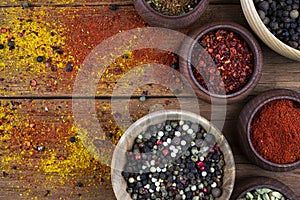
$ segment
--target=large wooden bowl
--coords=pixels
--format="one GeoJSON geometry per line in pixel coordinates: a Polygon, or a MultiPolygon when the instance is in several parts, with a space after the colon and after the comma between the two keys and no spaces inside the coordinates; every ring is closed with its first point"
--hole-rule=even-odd
{"type": "Polygon", "coordinates": [[[224,200],[229,199],[231,195],[233,189],[235,178],[235,165],[233,155],[231,149],[224,136],[217,128],[204,118],[193,113],[188,112],[184,111],[179,111],[175,110],[173,111],[161,111],[150,114],[136,121],[133,125],[129,127],[121,138],[114,152],[112,161],[111,172],[111,177],[113,189],[116,196],[118,200],[131,200],[130,195],[126,192],[127,184],[121,173],[123,169],[126,162],[126,157],[125,152],[130,151],[134,142],[134,140],[137,136],[145,131],[149,126],[161,123],[167,120],[185,120],[200,124],[205,130],[214,135],[220,148],[223,153],[225,161],[223,181],[223,185],[222,188],[223,192],[221,197],[216,199],[224,200]]]}
{"type": "Polygon", "coordinates": [[[265,44],[278,53],[288,58],[295,60],[300,61],[300,51],[289,46],[282,42],[273,35],[267,28],[262,21],[255,7],[253,0],[240,0],[243,12],[246,18],[246,19],[253,30],[265,44]]]}
{"type": "MultiPolygon", "coordinates": [[[[188,56],[185,58],[180,57],[179,61],[180,65],[180,72],[187,78],[194,89],[196,93],[199,97],[207,102],[211,103],[222,104],[226,103],[229,104],[238,102],[242,100],[247,97],[256,86],[260,79],[262,74],[263,58],[261,49],[258,43],[252,34],[246,29],[240,25],[232,22],[214,22],[200,27],[189,33],[189,37],[193,38],[193,44],[189,39],[189,43],[183,42],[181,49],[188,56]],[[191,60],[191,54],[196,42],[204,35],[211,31],[217,30],[222,29],[231,31],[236,33],[240,35],[247,43],[251,49],[253,53],[254,57],[254,68],[253,73],[250,79],[244,87],[240,90],[231,94],[224,95],[222,94],[214,94],[209,92],[208,90],[201,86],[194,76],[192,71],[191,60]]],[[[206,54],[206,51],[202,52],[206,54]]]]}
{"type": "Polygon", "coordinates": [[[176,16],[172,16],[164,15],[158,12],[151,7],[147,2],[147,0],[133,0],[134,5],[137,11],[141,17],[151,25],[173,29],[177,29],[189,27],[197,21],[207,8],[209,3],[209,0],[201,0],[195,8],[191,11],[182,15],[176,16]]]}
{"type": "Polygon", "coordinates": [[[287,186],[279,181],[271,178],[263,177],[252,177],[239,181],[238,179],[237,183],[237,187],[234,188],[232,199],[234,200],[242,198],[247,192],[252,191],[256,189],[263,188],[268,188],[279,192],[285,196],[287,198],[291,200],[297,200],[296,196],[292,190],[287,186]]]}
{"type": "Polygon", "coordinates": [[[238,122],[237,126],[240,139],[241,148],[249,159],[257,165],[267,170],[274,171],[289,171],[300,167],[300,160],[294,163],[286,164],[277,164],[269,161],[265,159],[260,155],[256,151],[252,144],[250,136],[250,127],[253,119],[258,110],[260,110],[262,106],[274,100],[282,99],[286,99],[291,100],[300,104],[300,94],[296,92],[290,90],[280,89],[275,90],[271,90],[261,94],[256,97],[250,101],[245,106],[239,115],[238,122]]]}

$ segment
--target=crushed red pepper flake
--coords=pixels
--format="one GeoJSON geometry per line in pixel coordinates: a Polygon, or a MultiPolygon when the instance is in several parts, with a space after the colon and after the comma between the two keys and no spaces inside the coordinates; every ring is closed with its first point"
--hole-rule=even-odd
{"type": "MultiPolygon", "coordinates": [[[[197,60],[198,68],[192,67],[194,76],[201,86],[208,90],[208,84],[212,89],[213,93],[220,94],[225,89],[226,94],[231,94],[236,92],[242,89],[247,83],[251,77],[253,73],[254,65],[254,56],[249,46],[245,40],[238,34],[234,32],[221,29],[210,32],[201,37],[199,41],[200,45],[205,49],[208,54],[200,54],[200,58],[192,58],[197,60]],[[220,77],[222,79],[220,83],[216,85],[214,82],[219,82],[214,79],[220,77]],[[213,62],[206,62],[211,60],[213,62]]],[[[199,55],[195,53],[194,57],[199,55]]]]}

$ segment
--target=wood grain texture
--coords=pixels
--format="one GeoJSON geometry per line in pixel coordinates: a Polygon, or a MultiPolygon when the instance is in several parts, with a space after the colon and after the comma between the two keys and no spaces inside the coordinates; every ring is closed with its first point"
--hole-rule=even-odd
{"type": "MultiPolygon", "coordinates": [[[[73,6],[91,5],[95,6],[100,5],[108,5],[112,4],[119,5],[128,5],[133,4],[133,0],[73,0],[67,1],[47,0],[30,0],[26,1],[28,2],[33,6],[62,6],[60,5],[73,6]]],[[[20,4],[22,3],[15,0],[1,0],[0,3],[0,7],[6,7],[22,5],[20,4]]],[[[212,4],[239,4],[239,0],[210,0],[211,5],[212,4]]]]}
{"type": "MultiPolygon", "coordinates": [[[[13,67],[7,67],[2,71],[0,71],[0,78],[4,78],[4,80],[0,81],[0,94],[3,96],[60,96],[72,96],[74,79],[76,78],[77,72],[72,74],[66,73],[63,69],[57,72],[51,72],[35,74],[29,73],[24,69],[16,69],[13,67]],[[37,87],[30,87],[30,81],[35,78],[38,82],[37,87]]],[[[261,43],[264,60],[263,74],[261,79],[254,91],[253,94],[258,94],[268,89],[283,88],[292,89],[299,92],[300,90],[300,76],[299,63],[285,58],[275,53],[261,43]]],[[[211,21],[232,21],[247,27],[246,21],[239,5],[210,5],[208,9],[194,27],[201,26],[211,21]]],[[[154,85],[145,85],[138,91],[137,91],[132,95],[140,96],[143,90],[148,90],[149,95],[154,96],[170,96],[174,95],[172,91],[162,86],[154,85]]],[[[131,24],[131,28],[139,27],[143,22],[141,19],[134,22],[133,24],[128,20],[138,15],[132,6],[127,7],[122,7],[117,11],[123,16],[120,23],[131,24]]],[[[117,78],[110,78],[110,80],[104,79],[98,85],[96,96],[111,96],[113,90],[118,80],[117,78]]],[[[96,14],[87,14],[83,17],[83,21],[103,17],[105,16],[102,11],[107,9],[107,7],[89,7],[91,13],[98,13],[96,14]]],[[[59,14],[58,18],[66,18],[65,20],[71,20],[72,15],[67,15],[64,17],[59,14]]],[[[68,8],[69,12],[74,11],[80,12],[81,8],[68,8]]],[[[119,24],[116,23],[111,25],[118,30],[119,24]]],[[[93,27],[102,31],[106,31],[98,27],[93,27]]],[[[108,37],[113,35],[115,33],[108,33],[108,37]]],[[[107,16],[109,17],[113,16],[113,12],[107,16]]],[[[100,42],[106,39],[104,38],[98,42],[100,42]]],[[[95,46],[96,44],[88,44],[95,46]]],[[[149,51],[149,56],[152,54],[149,51]]]]}
{"type": "Polygon", "coordinates": [[[258,165],[263,168],[268,170],[275,171],[287,171],[299,168],[300,164],[300,160],[294,163],[281,165],[267,161],[257,154],[257,153],[249,140],[250,136],[250,126],[255,115],[258,110],[264,105],[273,100],[280,99],[288,99],[300,103],[300,94],[296,92],[288,90],[271,90],[261,94],[256,97],[247,103],[241,112],[238,119],[238,126],[237,124],[238,129],[239,137],[245,153],[250,160],[258,165]]]}
{"type": "MultiPolygon", "coordinates": [[[[111,186],[109,181],[100,182],[94,179],[92,174],[78,174],[74,177],[64,177],[65,185],[57,184],[62,178],[53,174],[46,174],[36,171],[36,169],[30,167],[18,165],[16,170],[9,171],[10,176],[0,179],[0,197],[3,198],[10,196],[16,199],[29,199],[36,196],[43,198],[47,191],[51,189],[48,199],[55,199],[63,198],[70,199],[77,199],[79,194],[85,199],[115,199],[111,186]],[[77,181],[82,181],[85,185],[83,188],[73,187],[77,181]],[[54,176],[53,182],[44,181],[54,176]],[[53,184],[57,186],[53,189],[53,184]],[[22,187],[17,187],[22,184],[22,187]]],[[[263,174],[269,177],[274,177],[288,185],[300,198],[300,189],[297,181],[300,177],[300,169],[288,172],[280,173],[274,173],[263,170],[249,162],[242,153],[239,140],[237,139],[236,122],[236,118],[244,103],[229,105],[227,108],[227,118],[223,130],[223,132],[231,147],[233,152],[237,170],[237,177],[242,178],[254,176],[263,174]]],[[[13,101],[21,103],[22,108],[17,110],[21,118],[24,118],[24,123],[27,121],[33,121],[38,126],[52,126],[53,124],[57,127],[73,123],[72,118],[68,119],[68,116],[72,115],[72,100],[56,99],[51,100],[27,99],[13,99],[13,101]],[[49,112],[44,111],[46,106],[49,112]]],[[[132,99],[129,108],[129,112],[134,116],[142,116],[147,113],[163,109],[180,109],[179,104],[177,100],[173,98],[163,98],[159,99],[153,98],[148,98],[145,102],[141,102],[137,99],[132,99]],[[165,104],[168,99],[168,105],[165,104]]],[[[104,109],[110,104],[110,100],[96,100],[96,108],[99,115],[99,123],[104,127],[110,127],[110,121],[114,117],[111,113],[111,109],[104,109]]],[[[210,120],[211,110],[209,104],[199,101],[199,105],[201,110],[201,115],[210,120]]],[[[33,157],[28,160],[28,163],[34,162],[38,163],[43,157],[33,157]]],[[[54,140],[53,148],[57,150],[61,149],[61,145],[54,140]]],[[[90,112],[87,110],[79,115],[84,118],[88,117],[90,112]]],[[[215,113],[216,122],[222,119],[219,115],[215,113]]],[[[2,105],[12,100],[8,99],[0,101],[2,105]]],[[[7,153],[0,149],[0,157],[7,153]]],[[[1,169],[9,166],[6,164],[0,164],[1,169]]],[[[121,100],[118,106],[125,106],[121,100]]],[[[189,104],[190,110],[193,110],[194,106],[189,104]]],[[[64,137],[60,137],[62,140],[64,137]]]]}
{"type": "Polygon", "coordinates": [[[278,53],[287,57],[295,60],[300,61],[300,51],[293,48],[285,44],[275,37],[267,28],[263,23],[258,14],[254,5],[253,0],[241,0],[241,4],[246,18],[249,24],[255,32],[261,39],[262,41],[272,49],[278,53]]]}
{"type": "MultiPolygon", "coordinates": [[[[1,100],[2,105],[12,100],[22,102],[23,107],[17,111],[25,121],[34,121],[40,127],[51,125],[56,127],[73,125],[72,114],[72,87],[77,71],[72,75],[64,72],[33,74],[28,73],[24,70],[17,70],[12,67],[0,72],[0,95],[8,98],[1,100]],[[38,79],[38,87],[32,88],[29,83],[33,79],[38,79]],[[51,87],[57,78],[57,90],[51,87]],[[47,105],[48,112],[44,111],[47,105]],[[8,97],[16,97],[11,99],[8,97]]],[[[232,149],[236,164],[237,178],[242,179],[262,175],[274,178],[284,183],[294,191],[300,200],[300,189],[299,184],[300,168],[289,172],[276,173],[264,170],[250,162],[243,154],[236,127],[238,116],[245,103],[259,94],[267,90],[277,88],[285,88],[300,92],[300,64],[277,54],[267,47],[257,38],[261,44],[264,59],[263,74],[259,83],[250,96],[241,102],[227,106],[226,120],[222,130],[232,149]]],[[[32,199],[36,196],[40,199],[89,199],[112,200],[116,199],[110,181],[103,181],[95,180],[92,173],[78,174],[74,177],[64,177],[65,184],[58,184],[62,178],[54,174],[46,174],[20,164],[17,169],[9,172],[9,177],[0,177],[0,199],[32,199]],[[74,186],[77,181],[84,181],[84,187],[80,188],[74,186]],[[46,197],[47,190],[52,190],[46,197]],[[52,177],[52,181],[47,180],[52,177]]],[[[64,7],[68,7],[70,13],[76,9],[79,13],[85,9],[90,9],[90,13],[84,13],[84,22],[96,18],[101,19],[105,17],[103,11],[108,9],[109,4],[119,4],[117,12],[122,13],[121,24],[113,23],[112,26],[122,28],[122,23],[131,24],[131,28],[139,27],[144,22],[135,11],[131,0],[75,0],[75,4],[63,5],[57,0],[49,1],[31,0],[32,5],[38,7],[42,5],[53,7],[60,10],[64,7]],[[137,20],[128,20],[136,16],[137,20]],[[89,6],[82,8],[84,4],[89,6]]],[[[180,109],[178,101],[172,91],[167,88],[153,84],[143,86],[131,95],[135,95],[130,102],[128,111],[135,120],[150,112],[165,109],[180,109]],[[148,95],[145,102],[140,102],[139,97],[143,95],[143,90],[148,90],[148,95]]],[[[211,0],[209,7],[193,28],[201,26],[212,21],[230,21],[238,23],[251,30],[245,18],[238,0],[211,0]]],[[[115,118],[110,108],[112,92],[117,79],[101,80],[96,95],[101,99],[97,99],[95,105],[100,125],[104,127],[107,132],[112,125],[111,121],[115,118]]],[[[216,107],[216,112],[212,113],[210,105],[200,100],[198,101],[201,115],[210,120],[212,115],[216,124],[222,124],[225,117],[219,114],[224,112],[222,107],[216,107]]],[[[7,9],[11,6],[20,6],[20,1],[0,0],[0,7],[7,9]]],[[[62,135],[60,138],[50,142],[55,150],[61,149],[60,141],[66,139],[62,135]]],[[[108,37],[116,33],[109,32],[109,25],[102,29],[95,26],[96,31],[104,31],[108,37]]],[[[35,156],[28,158],[28,162],[39,163],[43,157],[35,156]]],[[[184,105],[191,111],[195,111],[194,104],[189,104],[194,101],[188,100],[184,105]]],[[[57,13],[56,17],[60,19],[71,20],[72,15],[63,16],[57,13]]],[[[11,167],[12,163],[0,163],[0,169],[11,167]]],[[[11,154],[3,150],[1,145],[0,150],[0,157],[11,154]]],[[[90,115],[90,110],[79,114],[84,118],[90,115]]],[[[128,93],[120,93],[120,97],[129,97],[128,93]]],[[[49,137],[55,135],[55,130],[51,130],[49,137]]],[[[124,102],[120,101],[117,106],[125,106],[124,102]]],[[[0,20],[4,19],[1,9],[0,20]]],[[[23,129],[25,134],[30,134],[23,129]]],[[[133,123],[129,119],[128,124],[133,123]]],[[[112,17],[113,13],[107,16],[112,17]]]]}

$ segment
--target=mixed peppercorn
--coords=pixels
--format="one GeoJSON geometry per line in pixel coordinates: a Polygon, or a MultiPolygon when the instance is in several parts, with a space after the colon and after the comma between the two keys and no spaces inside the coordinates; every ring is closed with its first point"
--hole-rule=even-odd
{"type": "Polygon", "coordinates": [[[150,126],[145,132],[140,134],[135,140],[131,151],[127,153],[127,160],[122,175],[127,183],[127,191],[133,199],[214,199],[222,196],[222,181],[225,163],[223,155],[216,141],[215,136],[204,130],[199,124],[195,124],[188,121],[178,121],[167,121],[164,123],[150,126]]]}

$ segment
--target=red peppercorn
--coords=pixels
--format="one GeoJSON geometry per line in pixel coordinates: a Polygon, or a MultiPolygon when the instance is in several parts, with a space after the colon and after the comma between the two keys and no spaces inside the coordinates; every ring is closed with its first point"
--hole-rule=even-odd
{"type": "Polygon", "coordinates": [[[203,167],[204,166],[204,162],[199,161],[198,163],[197,161],[197,166],[199,167],[203,167]]]}

